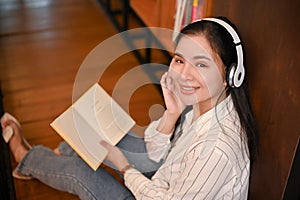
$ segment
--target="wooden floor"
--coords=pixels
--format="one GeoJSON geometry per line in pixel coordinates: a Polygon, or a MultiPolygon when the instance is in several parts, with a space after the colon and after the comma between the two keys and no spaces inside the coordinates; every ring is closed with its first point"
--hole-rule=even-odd
{"type": "MultiPolygon", "coordinates": [[[[72,101],[72,90],[76,75],[83,61],[92,49],[101,42],[118,32],[112,24],[96,0],[0,0],[0,77],[3,93],[4,109],[18,118],[23,128],[25,136],[31,145],[42,144],[54,149],[62,139],[50,128],[49,123],[69,106],[72,101]]],[[[144,127],[149,123],[150,119],[148,112],[151,105],[163,102],[161,96],[156,87],[151,84],[147,84],[142,87],[139,87],[129,100],[121,97],[117,100],[122,105],[130,104],[130,113],[137,122],[139,127],[144,127]]],[[[78,199],[75,196],[55,190],[36,180],[30,181],[14,180],[17,199],[78,199]]],[[[129,53],[114,61],[99,79],[100,84],[111,94],[119,79],[131,69],[139,64],[136,58],[129,53]]],[[[147,80],[147,74],[141,72],[135,76],[147,80]]],[[[12,167],[16,167],[16,163],[12,161],[12,167]]],[[[123,86],[126,92],[126,84],[123,86]]]]}

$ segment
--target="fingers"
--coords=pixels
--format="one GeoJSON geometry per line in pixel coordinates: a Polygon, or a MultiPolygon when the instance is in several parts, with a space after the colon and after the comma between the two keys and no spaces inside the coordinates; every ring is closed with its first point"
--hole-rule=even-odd
{"type": "Polygon", "coordinates": [[[100,141],[100,145],[101,145],[105,148],[107,149],[110,154],[114,154],[118,152],[119,151],[118,147],[116,147],[103,140],[100,141]]]}
{"type": "Polygon", "coordinates": [[[111,145],[105,141],[103,140],[101,140],[100,143],[102,146],[109,150],[110,149],[112,148],[112,145],[111,145]]]}
{"type": "Polygon", "coordinates": [[[162,87],[166,87],[166,79],[168,75],[168,72],[165,72],[162,76],[160,82],[160,83],[162,87]]]}
{"type": "Polygon", "coordinates": [[[107,141],[102,140],[98,143],[100,143],[100,145],[102,145],[108,152],[106,159],[112,162],[113,162],[113,146],[106,142],[107,141]]]}
{"type": "Polygon", "coordinates": [[[167,90],[172,90],[174,89],[173,85],[173,81],[172,77],[169,76],[168,72],[165,72],[162,77],[160,82],[162,87],[165,88],[169,89],[167,90]]]}
{"type": "Polygon", "coordinates": [[[124,155],[119,148],[112,145],[107,142],[102,140],[100,143],[102,146],[108,150],[108,155],[107,153],[106,159],[110,161],[118,170],[120,170],[125,166],[129,164],[128,160],[127,159],[124,155]]]}

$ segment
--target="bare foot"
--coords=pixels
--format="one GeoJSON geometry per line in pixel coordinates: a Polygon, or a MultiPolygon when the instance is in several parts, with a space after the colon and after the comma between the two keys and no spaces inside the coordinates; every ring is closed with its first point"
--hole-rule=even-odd
{"type": "Polygon", "coordinates": [[[19,163],[31,148],[31,147],[25,139],[22,132],[21,128],[12,120],[8,120],[5,122],[5,126],[10,126],[13,130],[14,133],[12,137],[9,142],[9,146],[14,157],[17,163],[19,163]]]}

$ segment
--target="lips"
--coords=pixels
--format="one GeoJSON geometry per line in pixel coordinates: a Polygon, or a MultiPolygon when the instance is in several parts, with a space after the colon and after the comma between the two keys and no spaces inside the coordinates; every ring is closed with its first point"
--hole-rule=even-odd
{"type": "Polygon", "coordinates": [[[196,87],[184,86],[179,87],[181,88],[181,92],[184,94],[193,94],[196,90],[200,89],[200,87],[196,87]]]}

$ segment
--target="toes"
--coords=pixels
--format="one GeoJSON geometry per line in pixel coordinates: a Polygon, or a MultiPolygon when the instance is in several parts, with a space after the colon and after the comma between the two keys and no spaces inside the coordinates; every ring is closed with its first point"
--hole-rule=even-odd
{"type": "Polygon", "coordinates": [[[4,128],[13,123],[14,123],[19,127],[20,127],[20,123],[18,121],[15,117],[8,113],[4,113],[4,114],[1,118],[1,120],[0,118],[2,128],[4,128]]]}
{"type": "Polygon", "coordinates": [[[7,126],[11,126],[12,125],[17,126],[17,124],[13,121],[15,120],[9,119],[7,120],[5,120],[5,121],[1,123],[2,127],[2,128],[6,128],[7,126]]]}

